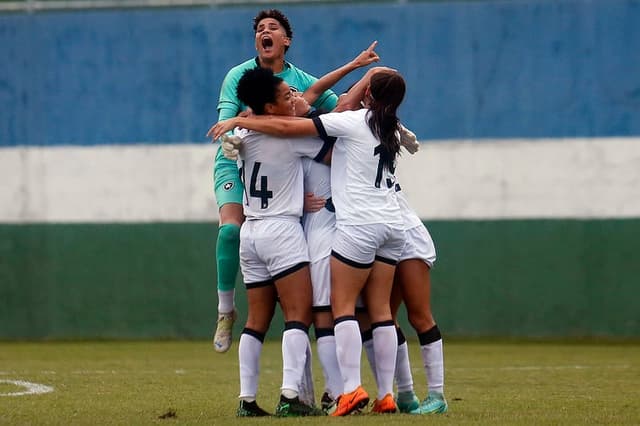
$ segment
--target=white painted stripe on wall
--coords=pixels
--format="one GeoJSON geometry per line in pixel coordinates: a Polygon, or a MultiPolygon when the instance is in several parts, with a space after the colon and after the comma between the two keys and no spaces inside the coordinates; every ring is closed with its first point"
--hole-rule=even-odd
{"type": "Polygon", "coordinates": [[[423,219],[496,219],[519,218],[619,218],[640,217],[640,138],[608,138],[604,139],[525,140],[503,140],[475,142],[453,141],[442,143],[424,143],[415,158],[405,154],[400,161],[397,175],[412,205],[423,219]]]}
{"type": "Polygon", "coordinates": [[[175,221],[218,221],[218,216],[213,191],[212,165],[217,145],[127,145],[123,146],[10,148],[0,150],[0,179],[3,183],[0,189],[0,222],[23,223],[46,222],[136,222],[175,221]]]}
{"type": "MultiPolygon", "coordinates": [[[[421,151],[414,156],[404,154],[397,169],[397,175],[414,208],[423,219],[580,218],[615,218],[640,217],[640,138],[609,139],[535,140],[505,140],[473,142],[449,141],[423,143],[421,151]]],[[[127,146],[8,148],[0,150],[0,223],[218,221],[218,215],[212,188],[212,164],[217,146],[189,144],[185,145],[131,145],[127,146]]]]}

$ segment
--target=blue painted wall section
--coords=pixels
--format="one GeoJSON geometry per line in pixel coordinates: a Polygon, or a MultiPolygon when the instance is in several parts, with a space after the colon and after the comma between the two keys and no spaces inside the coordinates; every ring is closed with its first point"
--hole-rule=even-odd
{"type": "MultiPolygon", "coordinates": [[[[422,139],[576,137],[625,136],[640,135],[640,0],[577,1],[559,0],[555,1],[522,1],[426,2],[283,6],[294,27],[294,40],[288,60],[318,76],[342,64],[377,38],[383,64],[399,69],[407,79],[409,90],[401,117],[422,139]]],[[[0,14],[0,146],[33,145],[74,145],[207,142],[204,133],[217,116],[216,107],[219,86],[228,68],[254,55],[251,20],[261,5],[224,8],[184,8],[0,14]]],[[[342,90],[363,73],[356,73],[336,88],[342,90]]]]}

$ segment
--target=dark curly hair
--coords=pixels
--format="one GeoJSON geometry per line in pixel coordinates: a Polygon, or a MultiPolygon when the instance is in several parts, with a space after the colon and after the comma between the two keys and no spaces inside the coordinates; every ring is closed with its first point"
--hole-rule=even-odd
{"type": "MultiPolygon", "coordinates": [[[[260,21],[267,18],[271,18],[277,20],[284,29],[288,38],[291,39],[293,34],[291,26],[288,19],[280,10],[276,9],[267,9],[259,12],[253,20],[253,24],[254,34],[257,30],[257,28],[260,21]]],[[[285,54],[289,47],[290,46],[285,46],[285,54]]]]}
{"type": "Polygon", "coordinates": [[[371,131],[381,143],[381,156],[383,167],[389,170],[393,173],[395,166],[395,160],[400,150],[400,142],[397,134],[399,122],[397,115],[397,109],[403,100],[406,88],[405,81],[399,73],[395,72],[382,72],[372,75],[370,83],[370,91],[371,97],[368,115],[368,124],[371,131]]]}
{"type": "Polygon", "coordinates": [[[260,115],[264,114],[264,108],[267,103],[275,103],[278,86],[283,82],[283,79],[274,75],[271,69],[259,68],[250,69],[244,72],[238,83],[237,90],[238,99],[251,108],[255,114],[260,115]]]}

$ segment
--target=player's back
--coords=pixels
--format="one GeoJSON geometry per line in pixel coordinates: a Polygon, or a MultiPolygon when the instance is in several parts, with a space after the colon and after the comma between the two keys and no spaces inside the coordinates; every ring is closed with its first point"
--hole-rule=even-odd
{"type": "Polygon", "coordinates": [[[331,184],[333,200],[336,207],[336,216],[338,223],[353,224],[386,223],[402,224],[399,206],[395,194],[395,179],[394,171],[383,167],[380,151],[381,147],[380,143],[373,134],[367,123],[367,109],[325,114],[313,119],[327,135],[338,138],[333,149],[331,172],[331,184]]]}

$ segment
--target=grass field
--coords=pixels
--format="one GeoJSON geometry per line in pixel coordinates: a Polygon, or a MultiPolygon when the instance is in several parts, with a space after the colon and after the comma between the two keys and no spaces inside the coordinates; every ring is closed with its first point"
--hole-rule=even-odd
{"type": "MultiPolygon", "coordinates": [[[[207,342],[154,342],[0,343],[0,424],[14,425],[83,424],[111,424],[132,425],[155,424],[302,424],[317,425],[332,422],[353,425],[438,424],[640,424],[640,344],[582,343],[494,343],[445,341],[446,391],[450,409],[448,414],[428,418],[399,414],[382,416],[369,414],[340,419],[326,418],[282,419],[277,418],[239,419],[235,417],[238,390],[237,341],[228,354],[216,354],[207,342]],[[7,394],[24,392],[26,387],[17,385],[15,381],[31,382],[53,387],[50,393],[13,396],[7,394]]],[[[280,342],[268,342],[264,348],[258,402],[271,411],[276,405],[281,377],[280,342]]],[[[417,345],[410,344],[416,390],[423,397],[425,386],[417,345]]],[[[363,363],[363,379],[366,388],[374,395],[375,390],[367,364],[363,363]]],[[[321,391],[319,367],[315,361],[317,394],[321,391]]]]}

